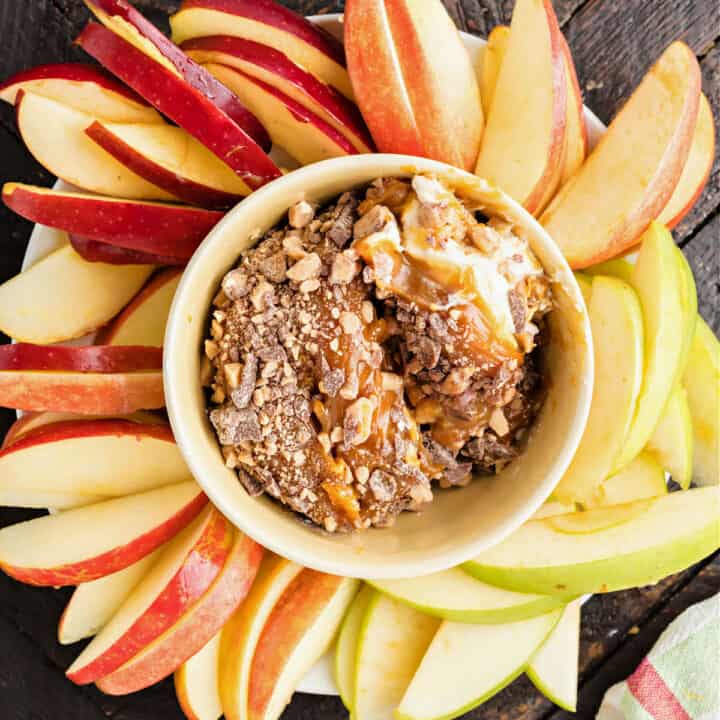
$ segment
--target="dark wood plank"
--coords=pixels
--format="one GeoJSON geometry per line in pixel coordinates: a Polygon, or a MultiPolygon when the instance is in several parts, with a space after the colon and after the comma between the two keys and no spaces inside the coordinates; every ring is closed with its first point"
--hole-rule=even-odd
{"type": "Polygon", "coordinates": [[[716,213],[700,230],[683,249],[694,273],[698,294],[698,304],[700,313],[712,328],[716,334],[720,334],[720,213],[716,213]]]}

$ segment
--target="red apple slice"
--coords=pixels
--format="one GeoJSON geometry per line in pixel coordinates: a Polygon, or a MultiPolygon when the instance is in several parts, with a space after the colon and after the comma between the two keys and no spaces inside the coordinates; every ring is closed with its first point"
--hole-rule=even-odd
{"type": "Polygon", "coordinates": [[[75,590],[63,612],[58,625],[58,641],[64,645],[72,644],[95,635],[108,623],[131,592],[154,565],[163,549],[159,549],[124,569],[93,581],[80,584],[75,590]]]}
{"type": "Polygon", "coordinates": [[[74,109],[54,100],[23,90],[16,103],[18,129],[27,148],[37,161],[51,173],[73,185],[98,193],[121,198],[160,200],[172,200],[173,196],[132,172],[97,145],[83,132],[96,120],[94,116],[74,109]]]}
{"type": "Polygon", "coordinates": [[[220,212],[193,207],[97,196],[12,183],[3,186],[3,200],[12,210],[29,220],[89,239],[143,252],[188,259],[208,233],[224,215],[220,212]]]}
{"type": "Polygon", "coordinates": [[[170,18],[173,39],[179,44],[190,38],[226,34],[251,40],[274,47],[289,56],[294,62],[337,89],[352,100],[353,91],[345,65],[345,54],[342,44],[326,31],[273,0],[183,0],[180,11],[170,18]]]}
{"type": "MultiPolygon", "coordinates": [[[[207,98],[216,106],[264,150],[270,150],[270,143],[267,133],[255,117],[224,87],[212,78],[209,74],[190,59],[152,23],[125,0],[85,0],[85,4],[106,27],[141,51],[157,63],[171,70],[200,95],[207,98]]],[[[230,126],[225,124],[225,132],[232,132],[230,126]]]]}
{"type": "Polygon", "coordinates": [[[274,143],[282,147],[302,164],[308,164],[333,157],[356,154],[357,150],[349,140],[321,118],[308,110],[299,103],[265,82],[250,76],[237,69],[211,63],[206,68],[236,93],[261,119],[266,126],[274,143]]]}
{"type": "Polygon", "coordinates": [[[567,84],[561,32],[550,0],[518,0],[515,6],[505,57],[501,67],[477,163],[476,173],[501,188],[533,214],[539,212],[554,194],[559,184],[563,167],[567,112],[567,84]]]}
{"type": "Polygon", "coordinates": [[[304,569],[292,582],[275,606],[262,631],[253,658],[248,691],[248,720],[269,720],[279,717],[303,676],[328,648],[358,587],[358,581],[304,569]]]}
{"type": "Polygon", "coordinates": [[[288,58],[284,53],[269,46],[252,41],[227,35],[219,35],[188,40],[182,46],[189,56],[201,64],[219,64],[235,68],[274,87],[329,123],[352,143],[358,152],[365,153],[373,152],[373,142],[357,106],[328,84],[324,83],[288,58]]]}
{"type": "Polygon", "coordinates": [[[668,203],[658,217],[658,221],[672,229],[687,215],[704,189],[711,173],[715,156],[715,126],[711,107],[706,96],[701,94],[696,125],[691,146],[686,163],[679,181],[668,203]]]}
{"type": "Polygon", "coordinates": [[[206,497],[194,482],[187,482],[140,494],[123,497],[5,527],[0,532],[0,568],[14,579],[33,585],[60,586],[87,582],[120,570],[146,556],[189,524],[200,512],[207,503],[206,497]]]}
{"type": "Polygon", "coordinates": [[[580,269],[613,257],[636,244],[653,219],[660,215],[675,190],[686,163],[696,127],[701,91],[700,69],[694,53],[683,42],[674,42],[653,66],[615,118],[580,170],[560,192],[542,216],[542,223],[558,245],[573,268],[580,269]]]}
{"type": "Polygon", "coordinates": [[[157,347],[129,346],[85,346],[77,347],[36,345],[25,342],[0,346],[0,371],[20,371],[24,370],[43,371],[73,371],[89,373],[112,373],[162,369],[162,350],[157,347]]]}
{"type": "Polygon", "coordinates": [[[75,235],[70,235],[70,243],[74,250],[85,260],[90,263],[102,263],[112,265],[158,265],[183,266],[188,262],[184,259],[170,256],[165,256],[147,253],[80,237],[75,235]]]}
{"type": "Polygon", "coordinates": [[[175,672],[174,681],[177,699],[185,715],[188,720],[218,720],[223,714],[223,709],[219,698],[218,683],[220,634],[217,634],[210,642],[188,660],[175,672]]]}
{"type": "Polygon", "coordinates": [[[208,507],[200,517],[175,538],[161,554],[154,566],[131,593],[115,614],[67,670],[67,678],[78,684],[88,684],[112,672],[165,632],[202,597],[219,575],[230,553],[234,532],[229,522],[214,507],[208,507]]]}
{"type": "Polygon", "coordinates": [[[281,172],[259,145],[208,97],[191,85],[176,72],[121,37],[102,26],[91,22],[85,28],[76,41],[83,49],[114,74],[138,92],[160,111],[187,131],[233,169],[250,187],[254,189],[279,176],[281,172]]]}
{"type": "Polygon", "coordinates": [[[117,266],[86,262],[69,245],[65,245],[0,286],[0,330],[17,340],[42,344],[47,344],[79,337],[107,323],[127,304],[143,285],[154,269],[152,266],[117,266]]]}
{"type": "Polygon", "coordinates": [[[157,274],[112,323],[100,332],[97,342],[109,345],[118,345],[137,344],[159,347],[163,345],[166,324],[171,304],[181,277],[181,271],[174,269],[168,269],[157,274]]]}
{"type": "Polygon", "coordinates": [[[138,95],[103,70],[95,66],[78,63],[43,65],[18,73],[0,85],[0,99],[15,105],[19,91],[30,91],[81,111],[110,121],[126,123],[163,123],[162,117],[138,95]]]}
{"type": "Polygon", "coordinates": [[[115,124],[95,122],[85,132],[101,147],[133,172],[187,202],[209,208],[228,208],[251,192],[243,180],[206,148],[181,128],[168,125],[115,124]]]}
{"type": "Polygon", "coordinates": [[[564,156],[562,172],[560,182],[561,187],[581,167],[587,154],[588,143],[587,130],[585,122],[583,98],[570,48],[564,36],[560,35],[567,87],[567,107],[564,156]]]}
{"type": "Polygon", "coordinates": [[[455,26],[440,0],[347,0],[344,18],[345,42],[349,70],[358,104],[380,151],[429,157],[469,171],[475,167],[483,129],[483,118],[478,83],[472,63],[455,26]]]}
{"type": "Polygon", "coordinates": [[[97,681],[98,688],[105,693],[117,695],[135,692],[158,682],[174,672],[213,638],[244,599],[254,580],[263,552],[263,548],[239,531],[235,531],[235,540],[229,556],[220,574],[206,593],[179,618],[169,629],[112,673],[97,681]]]}
{"type": "Polygon", "coordinates": [[[86,419],[61,421],[38,427],[28,432],[0,452],[0,488],[38,490],[102,496],[121,496],[187,481],[192,477],[175,443],[170,427],[165,424],[147,424],[118,419],[86,419]]]}

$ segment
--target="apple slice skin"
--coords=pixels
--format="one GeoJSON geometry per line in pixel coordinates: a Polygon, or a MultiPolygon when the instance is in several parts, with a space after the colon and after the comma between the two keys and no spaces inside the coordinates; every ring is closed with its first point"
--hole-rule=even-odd
{"type": "Polygon", "coordinates": [[[162,349],[139,346],[94,346],[72,347],[35,345],[26,342],[0,346],[0,371],[25,370],[45,371],[62,370],[72,370],[80,372],[112,373],[162,369],[162,349]]]}
{"type": "MultiPolygon", "coordinates": [[[[0,568],[11,577],[25,584],[56,587],[92,581],[123,569],[151,553],[189,524],[202,510],[207,504],[207,497],[199,489],[197,495],[176,513],[159,526],[151,529],[143,535],[127,544],[99,554],[85,560],[49,568],[30,568],[13,566],[0,558],[0,568]]],[[[12,526],[7,529],[16,529],[29,523],[52,523],[57,518],[66,518],[71,514],[83,513],[96,506],[81,507],[57,516],[49,515],[12,526]]],[[[117,498],[100,504],[105,505],[120,502],[126,498],[117,498]]],[[[154,491],[143,494],[150,496],[154,491]]]]}
{"type": "Polygon", "coordinates": [[[26,219],[88,239],[159,255],[188,259],[207,234],[224,215],[220,212],[191,207],[150,202],[122,200],[9,183],[3,187],[3,200],[8,207],[26,219]]]}
{"type": "Polygon", "coordinates": [[[562,174],[560,180],[560,187],[569,180],[582,165],[587,155],[588,143],[587,127],[585,123],[583,97],[570,48],[565,37],[561,33],[560,41],[565,67],[566,82],[568,83],[567,98],[566,143],[562,174]]]}
{"type": "Polygon", "coordinates": [[[209,99],[229,117],[264,150],[270,150],[269,137],[262,126],[249,110],[243,106],[236,97],[189,58],[152,23],[125,0],[84,0],[89,9],[104,21],[103,15],[119,18],[137,31],[142,39],[150,42],[164,58],[171,63],[190,86],[209,99]]]}
{"type": "Polygon", "coordinates": [[[234,537],[231,527],[226,519],[214,508],[210,508],[196,541],[180,564],[175,574],[145,610],[112,645],[88,662],[83,662],[84,651],[66,674],[71,681],[79,685],[91,683],[115,670],[166,631],[201,598],[219,575],[229,555],[234,537]]]}
{"type": "Polygon", "coordinates": [[[146,265],[169,266],[183,266],[188,262],[184,259],[172,256],[163,256],[130,249],[94,240],[83,238],[76,235],[70,235],[70,243],[74,250],[86,261],[92,263],[101,263],[109,265],[146,265]]]}
{"type": "Polygon", "coordinates": [[[90,22],[75,41],[88,53],[109,70],[141,94],[156,108],[186,130],[232,168],[251,188],[255,189],[281,175],[280,171],[259,145],[226,115],[208,98],[181,80],[168,69],[150,58],[131,44],[100,25],[90,22]]]}
{"type": "Polygon", "coordinates": [[[263,548],[239,531],[235,531],[235,538],[229,557],[215,582],[199,600],[167,631],[112,673],[98,680],[95,685],[103,692],[112,695],[121,695],[139,691],[166,678],[203,647],[217,634],[246,596],[253,582],[263,554],[263,548]]]}

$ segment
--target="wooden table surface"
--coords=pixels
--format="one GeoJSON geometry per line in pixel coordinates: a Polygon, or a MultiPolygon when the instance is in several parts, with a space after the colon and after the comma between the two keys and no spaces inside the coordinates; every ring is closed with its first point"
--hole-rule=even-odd
{"type": "MultiPolygon", "coordinates": [[[[696,53],[702,66],[704,86],[720,128],[720,49],[713,44],[720,39],[720,14],[715,0],[554,0],[556,12],[573,52],[587,105],[607,123],[666,45],[675,38],[683,38],[696,53]]],[[[6,720],[172,720],[182,718],[170,681],[130,697],[105,697],[92,686],[77,688],[64,678],[64,670],[78,653],[78,646],[60,647],[55,640],[57,621],[71,591],[32,588],[15,582],[0,573],[0,716],[6,720]]],[[[630,673],[671,620],[690,605],[720,591],[720,558],[716,556],[655,586],[595,597],[583,609],[580,704],[576,717],[593,718],[606,689],[630,673]]],[[[88,16],[81,0],[0,0],[0,79],[36,64],[81,59],[81,52],[70,44],[88,16]]],[[[698,285],[700,312],[717,333],[720,329],[720,164],[716,161],[710,181],[697,206],[675,231],[675,238],[692,265],[698,285]]],[[[475,720],[559,720],[570,716],[541,697],[523,677],[486,704],[465,717],[475,720]]],[[[53,180],[29,155],[18,138],[10,108],[0,108],[0,153],[3,179],[49,185],[53,180]]],[[[495,24],[509,22],[514,0],[444,0],[459,27],[485,37],[495,24]]],[[[2,207],[0,213],[3,237],[0,243],[0,283],[18,272],[31,226],[2,207]]],[[[283,719],[288,720],[333,720],[348,717],[338,699],[296,694],[283,719]]],[[[285,0],[285,4],[307,14],[342,11],[343,2],[330,0],[285,0]]],[[[162,26],[178,3],[174,0],[138,0],[137,5],[162,26]]],[[[28,511],[1,509],[0,526],[31,517],[28,511]]],[[[12,412],[0,410],[0,438],[13,420],[12,412]]]]}

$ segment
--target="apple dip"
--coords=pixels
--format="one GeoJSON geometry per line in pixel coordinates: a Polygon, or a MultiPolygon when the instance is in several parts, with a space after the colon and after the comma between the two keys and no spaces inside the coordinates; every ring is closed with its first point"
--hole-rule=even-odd
{"type": "Polygon", "coordinates": [[[553,307],[549,280],[526,242],[504,218],[487,216],[432,176],[417,175],[411,179],[380,178],[363,190],[348,192],[321,208],[302,200],[288,210],[287,221],[266,233],[224,277],[211,311],[209,334],[204,346],[203,384],[208,388],[209,417],[228,465],[251,496],[266,493],[327,532],[390,526],[403,510],[417,511],[432,501],[434,489],[465,486],[477,474],[497,473],[521,452],[524,437],[541,405],[543,394],[538,354],[543,341],[546,315],[553,307]]]}

